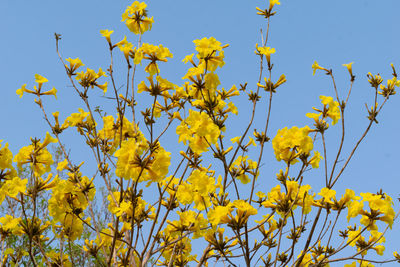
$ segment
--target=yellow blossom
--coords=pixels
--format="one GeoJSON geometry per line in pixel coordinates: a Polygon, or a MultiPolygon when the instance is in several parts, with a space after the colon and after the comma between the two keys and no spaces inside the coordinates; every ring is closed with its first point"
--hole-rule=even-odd
{"type": "Polygon", "coordinates": [[[181,124],[176,128],[176,132],[179,136],[179,142],[183,142],[186,144],[187,141],[189,141],[189,146],[195,153],[200,154],[208,150],[209,144],[216,144],[217,141],[220,134],[220,131],[217,125],[215,125],[205,112],[200,113],[196,111],[189,110],[189,115],[187,119],[181,122],[181,124]]]}
{"type": "Polygon", "coordinates": [[[12,167],[12,153],[9,149],[8,147],[8,143],[4,144],[6,145],[2,147],[2,146],[1,142],[4,140],[0,140],[0,170],[11,169],[12,167]]]}
{"type": "Polygon", "coordinates": [[[17,96],[18,94],[21,99],[22,97],[24,92],[28,93],[35,94],[35,91],[34,91],[27,89],[26,88],[26,84],[23,84],[21,88],[16,90],[17,96]]]}
{"type": "Polygon", "coordinates": [[[9,215],[5,215],[5,217],[1,217],[0,220],[1,226],[0,224],[0,229],[4,231],[8,231],[15,235],[20,235],[22,234],[21,227],[19,224],[21,220],[20,218],[14,218],[13,216],[9,215]]]}
{"type": "Polygon", "coordinates": [[[334,198],[335,200],[336,191],[325,187],[326,188],[322,188],[321,191],[317,194],[323,197],[324,201],[329,203],[333,203],[334,198]]]}
{"type": "Polygon", "coordinates": [[[84,65],[80,59],[78,58],[73,59],[69,58],[67,58],[66,61],[70,63],[70,65],[65,67],[67,68],[69,74],[71,75],[75,75],[75,72],[79,67],[84,66],[84,65]]]}
{"type": "Polygon", "coordinates": [[[111,41],[110,36],[114,31],[112,30],[110,31],[107,29],[103,30],[100,30],[101,35],[106,38],[107,42],[111,45],[111,41]]]}
{"type": "Polygon", "coordinates": [[[146,43],[144,43],[136,52],[136,54],[140,54],[142,58],[150,61],[150,63],[145,67],[145,71],[149,73],[150,75],[154,75],[159,74],[159,70],[158,66],[157,61],[168,62],[167,58],[172,58],[173,54],[170,52],[168,48],[160,44],[158,46],[146,43]]]}
{"type": "Polygon", "coordinates": [[[320,66],[319,66],[317,61],[314,61],[313,66],[312,64],[313,74],[314,76],[317,69],[324,70],[328,72],[328,71],[327,69],[320,66]]]}
{"type": "Polygon", "coordinates": [[[191,62],[194,66],[195,64],[192,58],[193,58],[194,54],[192,52],[192,54],[185,56],[185,58],[181,61],[184,62],[186,64],[187,62],[191,62]]]}
{"type": "Polygon", "coordinates": [[[94,88],[94,86],[96,86],[103,90],[104,94],[107,90],[107,83],[100,85],[97,81],[100,77],[105,76],[106,78],[106,74],[105,74],[100,67],[99,70],[97,73],[94,70],[87,68],[86,72],[81,72],[77,74],[76,79],[77,80],[78,80],[80,85],[85,88],[90,88],[88,87],[94,88]]]}
{"type": "Polygon", "coordinates": [[[308,155],[313,148],[313,143],[312,138],[308,135],[311,129],[307,126],[303,127],[304,128],[292,127],[290,130],[286,127],[282,129],[278,130],[277,134],[272,141],[272,145],[275,153],[276,158],[278,161],[283,160],[288,163],[294,164],[294,163],[298,162],[298,157],[302,154],[308,155]]]}
{"type": "Polygon", "coordinates": [[[26,191],[26,186],[28,182],[28,180],[26,179],[21,179],[18,177],[14,177],[13,179],[9,180],[8,179],[4,185],[3,185],[2,189],[5,193],[7,195],[14,198],[20,193],[25,193],[26,191]]]}
{"type": "Polygon", "coordinates": [[[322,110],[313,107],[314,110],[318,112],[319,113],[307,113],[306,116],[315,120],[316,124],[318,124],[322,122],[325,123],[326,127],[328,127],[328,125],[325,121],[325,117],[326,119],[328,117],[332,119],[332,125],[335,125],[341,117],[341,112],[339,104],[336,100],[335,102],[332,97],[320,95],[321,103],[324,105],[322,110]]]}
{"type": "Polygon", "coordinates": [[[271,11],[275,4],[276,5],[280,5],[280,1],[279,3],[280,0],[270,0],[269,8],[271,11]]]}
{"type": "Polygon", "coordinates": [[[256,49],[255,53],[258,55],[264,55],[266,58],[268,63],[270,63],[270,57],[272,53],[273,55],[276,51],[275,48],[267,47],[259,47],[257,43],[256,45],[256,49]]]}
{"type": "Polygon", "coordinates": [[[136,34],[142,34],[146,31],[150,30],[154,21],[152,16],[151,18],[147,17],[147,12],[146,8],[147,6],[144,2],[134,1],[131,5],[127,7],[125,11],[122,15],[122,22],[123,20],[130,31],[136,34]]]}
{"type": "Polygon", "coordinates": [[[54,143],[58,141],[51,137],[48,132],[42,144],[38,139],[32,139],[32,144],[28,146],[21,148],[18,154],[14,158],[13,162],[17,162],[17,165],[20,169],[24,165],[29,163],[33,168],[35,175],[40,176],[47,172],[51,171],[51,165],[53,164],[52,155],[48,151],[46,147],[49,143],[54,143]]]}
{"type": "Polygon", "coordinates": [[[57,94],[56,96],[57,90],[54,86],[51,90],[41,93],[41,95],[54,95],[54,96],[57,100],[57,94]]]}
{"type": "Polygon", "coordinates": [[[352,63],[344,64],[342,65],[347,68],[349,73],[351,77],[353,77],[352,68],[352,64],[355,62],[350,62],[352,63]]]}
{"type": "Polygon", "coordinates": [[[208,38],[204,37],[205,38],[194,40],[193,42],[196,47],[196,51],[198,52],[197,57],[200,61],[198,67],[204,63],[208,71],[213,72],[215,71],[217,67],[221,67],[225,65],[224,58],[224,53],[223,49],[229,46],[227,45],[221,46],[221,43],[213,37],[208,38]]]}
{"type": "Polygon", "coordinates": [[[35,82],[39,83],[38,84],[39,90],[40,90],[43,84],[44,83],[49,82],[47,81],[49,80],[44,77],[38,74],[35,74],[35,82]]]}
{"type": "Polygon", "coordinates": [[[310,159],[309,164],[314,168],[319,168],[319,163],[322,158],[323,160],[323,158],[319,152],[318,151],[314,151],[314,156],[310,159]]]}

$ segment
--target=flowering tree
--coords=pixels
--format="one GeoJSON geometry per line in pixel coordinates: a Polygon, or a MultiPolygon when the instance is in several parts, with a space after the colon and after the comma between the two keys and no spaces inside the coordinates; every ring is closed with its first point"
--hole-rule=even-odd
{"type": "Polygon", "coordinates": [[[218,72],[224,65],[224,51],[227,47],[212,37],[194,40],[195,52],[182,60],[188,67],[181,85],[174,84],[161,74],[159,65],[166,64],[173,55],[168,48],[143,42],[144,33],[151,30],[154,19],[149,15],[146,3],[135,1],[122,15],[122,20],[138,40],[135,47],[126,37],[117,43],[112,40],[113,31],[101,30],[111,54],[108,70],[86,68],[79,58],[65,58],[60,50],[61,35],[55,34],[58,55],[73,89],[82,101],[82,108],[67,116],[61,124],[59,112],[48,113],[44,99],[57,94],[57,90],[47,86],[48,80],[39,74],[35,75],[35,86],[23,85],[16,93],[21,97],[25,94],[32,95],[50,129],[42,139],[31,138],[31,145],[22,148],[13,156],[6,143],[0,143],[0,199],[3,215],[0,219],[3,265],[56,266],[168,266],[205,265],[217,263],[252,266],[327,266],[331,263],[342,262],[348,266],[370,266],[374,263],[400,262],[400,255],[395,251],[392,259],[381,261],[376,255],[383,255],[385,234],[397,217],[392,198],[384,192],[357,194],[351,189],[336,195],[335,186],[370,129],[377,123],[377,117],[390,97],[400,85],[395,68],[392,64],[392,77],[384,84],[381,75],[368,73],[368,81],[374,90],[374,102],[367,108],[369,124],[348,155],[344,155],[345,125],[344,115],[355,78],[351,63],[345,65],[349,74],[349,89],[341,99],[332,70],[315,63],[311,66],[315,74],[326,74],[332,82],[332,96],[320,96],[320,102],[308,116],[312,126],[286,127],[273,134],[269,129],[272,99],[287,80],[284,74],[275,75],[272,57],[276,49],[267,46],[270,24],[280,1],[270,0],[266,8],[257,8],[257,14],[266,19],[266,32],[254,51],[260,60],[259,80],[226,89],[220,87],[218,72]],[[96,167],[93,173],[85,175],[84,164],[73,161],[63,135],[74,128],[91,151],[96,167]],[[256,180],[267,175],[262,167],[264,153],[270,142],[277,161],[282,163],[271,190],[256,191],[256,180]],[[238,111],[234,101],[250,101],[249,119],[241,132],[229,134],[237,137],[229,139],[227,124],[238,111]],[[327,157],[326,135],[333,126],[341,128],[341,138],[333,161],[328,164],[327,157]],[[115,103],[115,114],[107,115],[89,97],[94,94],[107,95],[115,103]],[[114,64],[120,52],[126,67],[125,87],[118,88],[114,64]],[[308,172],[320,167],[324,169],[323,187],[312,186],[307,178],[308,172]],[[164,136],[171,131],[176,133],[180,152],[174,155],[167,151],[164,136]],[[265,112],[265,120],[259,129],[255,122],[255,112],[265,112]],[[147,76],[147,80],[136,82],[137,73],[143,68],[147,76]],[[138,108],[139,99],[150,99],[144,110],[138,108]],[[268,106],[264,111],[258,104],[261,98],[266,99],[268,106]],[[49,150],[51,143],[57,149],[49,150]]]}

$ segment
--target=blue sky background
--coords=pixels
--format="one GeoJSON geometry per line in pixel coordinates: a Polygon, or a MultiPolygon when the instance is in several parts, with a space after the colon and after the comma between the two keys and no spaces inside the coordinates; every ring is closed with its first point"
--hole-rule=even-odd
{"type": "MultiPolygon", "coordinates": [[[[268,46],[276,48],[276,54],[272,55],[272,61],[275,65],[272,76],[276,79],[284,72],[288,80],[274,97],[271,124],[268,135],[273,138],[277,130],[284,127],[311,125],[313,121],[304,115],[312,111],[311,106],[320,106],[319,95],[334,95],[331,80],[320,72],[313,76],[311,66],[316,59],[321,66],[333,69],[341,97],[348,93],[349,79],[347,71],[341,64],[354,61],[353,68],[356,79],[346,112],[347,128],[344,155],[347,155],[368,124],[364,102],[371,106],[374,91],[369,85],[366,78],[367,72],[380,73],[385,80],[391,78],[390,63],[394,63],[400,75],[400,40],[398,14],[400,2],[396,0],[374,1],[317,1],[282,1],[276,16],[272,17],[268,46]]],[[[83,104],[70,87],[67,77],[55,51],[54,32],[62,34],[61,49],[64,58],[80,57],[87,67],[107,69],[109,62],[108,48],[105,40],[98,32],[102,29],[115,30],[112,39],[115,43],[126,35],[131,42],[136,43],[137,38],[120,22],[122,13],[132,1],[21,1],[1,0],[0,5],[0,22],[3,27],[0,49],[0,68],[2,100],[0,105],[1,139],[8,143],[14,155],[23,146],[28,145],[30,136],[43,137],[48,128],[31,95],[25,95],[21,100],[14,92],[26,82],[29,89],[34,85],[34,74],[38,73],[49,79],[49,89],[54,85],[58,90],[58,101],[49,96],[44,103],[49,112],[60,111],[60,121],[83,104]]],[[[212,36],[224,44],[229,43],[229,48],[225,49],[226,64],[219,72],[222,87],[229,88],[233,85],[248,82],[248,88],[255,89],[258,73],[258,58],[254,53],[255,44],[260,42],[260,28],[265,26],[265,20],[256,15],[255,6],[264,7],[267,1],[215,1],[153,0],[148,2],[148,8],[155,21],[151,32],[145,33],[142,41],[167,46],[175,57],[168,62],[160,65],[162,76],[179,85],[187,67],[181,61],[183,57],[194,52],[193,40],[212,36]]],[[[400,126],[398,122],[400,101],[399,95],[392,96],[378,118],[379,124],[374,126],[361,146],[336,187],[338,194],[342,194],[345,188],[351,188],[358,192],[376,192],[381,188],[395,199],[399,196],[400,176],[397,168],[400,126]]],[[[264,190],[276,185],[275,175],[284,164],[275,162],[271,146],[269,143],[263,159],[264,165],[257,189],[264,190]]],[[[240,114],[228,124],[228,137],[239,135],[248,116],[249,104],[245,96],[237,99],[240,114]]],[[[87,153],[82,151],[82,142],[71,129],[64,139],[77,163],[87,159],[87,153]]],[[[339,126],[327,131],[328,151],[335,153],[339,139],[339,126]]],[[[395,250],[396,241],[400,238],[400,225],[397,221],[388,237],[388,252],[395,250]]],[[[91,94],[90,101],[98,103],[112,114],[109,103],[98,91],[91,94]]],[[[124,84],[125,70],[121,54],[116,51],[115,60],[122,59],[116,69],[119,74],[119,86],[124,84]]],[[[322,169],[311,173],[306,183],[317,184],[321,181],[322,169]]],[[[258,128],[262,128],[265,121],[264,113],[259,109],[256,119],[258,128]]],[[[164,143],[174,143],[178,139],[172,133],[164,143]]],[[[136,81],[142,80],[145,76],[141,70],[136,81]]],[[[258,107],[266,107],[265,101],[261,101],[258,107]]]]}

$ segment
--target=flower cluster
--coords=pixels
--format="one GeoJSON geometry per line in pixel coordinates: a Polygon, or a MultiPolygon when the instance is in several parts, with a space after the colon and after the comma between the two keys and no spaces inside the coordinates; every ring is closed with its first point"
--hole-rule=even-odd
{"type": "Polygon", "coordinates": [[[122,15],[122,22],[123,20],[130,31],[136,34],[142,34],[146,31],[150,30],[154,21],[152,16],[151,18],[147,17],[147,9],[146,11],[147,4],[144,2],[134,1],[131,5],[127,7],[125,11],[122,15]]]}
{"type": "MultiPolygon", "coordinates": [[[[302,127],[304,128],[293,127],[289,129],[286,127],[282,129],[278,130],[277,134],[272,141],[272,145],[275,153],[276,159],[279,161],[284,160],[288,164],[293,164],[299,161],[300,158],[303,162],[309,157],[310,153],[313,148],[313,141],[309,134],[311,130],[308,126],[302,127]]],[[[315,161],[306,163],[309,164],[313,163],[313,166],[318,166],[318,163],[321,158],[317,152],[315,152],[315,157],[311,158],[315,161]]]]}
{"type": "Polygon", "coordinates": [[[34,174],[38,177],[51,170],[51,166],[53,163],[52,154],[47,150],[47,146],[51,143],[55,143],[58,141],[48,133],[46,133],[46,136],[42,143],[39,139],[31,139],[31,145],[21,148],[18,154],[14,158],[14,162],[16,162],[18,167],[21,169],[23,165],[28,164],[33,170],[34,174]]]}
{"type": "Polygon", "coordinates": [[[179,136],[179,142],[188,143],[193,152],[200,154],[208,150],[208,147],[212,144],[216,144],[217,140],[220,135],[220,130],[204,112],[201,113],[196,111],[189,110],[189,115],[187,119],[181,122],[181,124],[177,127],[176,132],[179,136]]]}
{"type": "Polygon", "coordinates": [[[90,87],[90,88],[94,88],[94,86],[95,86],[101,89],[105,94],[107,91],[107,84],[109,83],[105,82],[104,84],[99,84],[97,81],[100,77],[105,76],[106,78],[106,74],[102,71],[101,67],[97,73],[94,70],[87,68],[86,72],[81,72],[76,75],[76,80],[78,80],[80,85],[86,89],[90,87]]]}
{"type": "Polygon", "coordinates": [[[58,97],[56,95],[57,91],[54,87],[50,90],[48,90],[44,92],[42,92],[42,87],[44,83],[48,82],[48,79],[38,74],[35,74],[35,81],[38,85],[37,86],[35,85],[33,90],[28,89],[26,88],[26,84],[22,85],[22,87],[16,91],[17,95],[19,95],[21,99],[24,93],[26,93],[33,94],[39,97],[43,95],[54,95],[55,99],[56,98],[58,97]]]}
{"type": "Polygon", "coordinates": [[[321,110],[314,107],[313,108],[314,110],[318,112],[319,113],[307,113],[306,116],[314,119],[317,130],[326,129],[330,126],[329,125],[325,120],[328,117],[332,119],[332,125],[335,125],[341,117],[341,113],[338,102],[333,100],[333,98],[329,96],[325,96],[321,95],[320,98],[323,105],[323,109],[321,110]]]}
{"type": "Polygon", "coordinates": [[[139,134],[135,137],[122,142],[121,148],[114,153],[115,157],[118,159],[115,173],[118,177],[122,177],[125,179],[132,179],[135,181],[147,181],[158,182],[165,178],[168,172],[168,167],[170,164],[170,153],[168,152],[158,144],[154,148],[150,148],[143,136],[139,134]]]}
{"type": "Polygon", "coordinates": [[[52,190],[52,195],[48,203],[49,214],[52,216],[54,221],[60,224],[62,230],[61,234],[66,236],[71,239],[74,240],[80,237],[82,233],[84,223],[89,223],[90,219],[84,219],[84,210],[88,207],[88,203],[94,199],[96,190],[93,184],[93,179],[90,180],[88,177],[82,175],[78,169],[69,169],[67,180],[57,180],[56,184],[52,190]]]}

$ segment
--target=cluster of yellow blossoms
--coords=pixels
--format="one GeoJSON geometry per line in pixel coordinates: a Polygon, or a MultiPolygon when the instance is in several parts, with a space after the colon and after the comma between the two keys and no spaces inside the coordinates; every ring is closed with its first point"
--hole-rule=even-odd
{"type": "Polygon", "coordinates": [[[304,128],[293,127],[289,129],[286,127],[282,129],[278,130],[277,134],[272,141],[272,145],[275,153],[276,159],[279,161],[284,160],[288,164],[294,164],[300,160],[306,165],[310,164],[314,168],[318,168],[319,162],[322,158],[318,151],[314,151],[314,155],[311,159],[307,160],[313,148],[313,141],[309,134],[311,130],[308,126],[302,127],[304,128]]]}
{"type": "Polygon", "coordinates": [[[177,127],[176,132],[179,136],[179,142],[182,142],[186,145],[188,141],[188,143],[193,152],[200,154],[208,150],[208,147],[212,144],[216,144],[220,135],[220,131],[217,125],[216,126],[205,112],[200,113],[200,112],[189,110],[189,115],[187,119],[181,122],[181,124],[177,127]]]}
{"type": "Polygon", "coordinates": [[[56,97],[57,90],[54,87],[50,90],[43,92],[42,91],[42,87],[44,83],[48,82],[48,79],[38,74],[35,74],[35,82],[39,84],[37,86],[35,85],[33,90],[26,89],[26,84],[25,84],[19,89],[15,92],[21,97],[22,97],[24,93],[28,93],[33,94],[39,97],[43,95],[54,95],[57,99],[57,95],[56,97]]]}
{"type": "Polygon", "coordinates": [[[194,208],[201,210],[210,207],[212,203],[209,196],[214,194],[216,190],[215,178],[211,176],[204,170],[196,169],[187,179],[187,181],[182,183],[178,188],[176,194],[177,199],[181,204],[186,205],[190,204],[195,203],[194,208]]]}
{"type": "MultiPolygon", "coordinates": [[[[88,68],[85,72],[81,72],[77,74],[76,78],[79,82],[80,85],[85,88],[90,88],[88,87],[94,88],[94,86],[96,86],[100,88],[105,94],[107,91],[107,82],[103,84],[98,84],[96,80],[103,76],[107,77],[100,67],[97,73],[93,70],[88,68]]],[[[71,70],[72,68],[72,64],[70,68],[71,70]]]]}
{"type": "Polygon", "coordinates": [[[329,96],[325,96],[321,95],[320,98],[323,105],[324,105],[322,110],[313,107],[314,110],[318,112],[319,113],[307,113],[306,116],[315,120],[315,122],[317,129],[321,129],[322,125],[326,130],[329,125],[330,124],[326,123],[325,118],[329,118],[328,117],[332,119],[332,125],[335,125],[341,117],[340,108],[339,109],[339,104],[338,102],[333,100],[333,98],[329,96]]]}
{"type": "MultiPolygon", "coordinates": [[[[89,201],[93,201],[96,192],[92,178],[90,181],[88,177],[84,176],[77,170],[73,170],[69,169],[68,176],[68,180],[58,180],[55,187],[53,188],[51,198],[49,199],[48,206],[50,216],[52,216],[55,223],[60,223],[62,228],[62,234],[68,236],[71,240],[75,240],[81,236],[83,229],[83,223],[90,223],[90,217],[85,218],[83,213],[88,206],[89,201]]],[[[59,171],[63,168],[61,164],[59,171]]]]}
{"type": "Polygon", "coordinates": [[[129,30],[136,34],[141,34],[145,32],[146,31],[150,30],[154,21],[152,16],[151,18],[147,17],[147,9],[146,11],[147,4],[143,2],[136,1],[130,6],[128,6],[124,13],[122,15],[122,21],[124,21],[129,30]]]}
{"type": "Polygon", "coordinates": [[[47,131],[44,141],[40,143],[40,140],[35,139],[31,139],[32,143],[31,145],[21,148],[18,154],[14,158],[14,162],[17,162],[17,166],[22,169],[22,165],[24,165],[29,163],[31,168],[33,169],[34,174],[38,177],[42,176],[45,173],[50,171],[53,163],[52,157],[51,153],[47,150],[47,146],[51,143],[55,143],[57,142],[47,131]]]}
{"type": "Polygon", "coordinates": [[[150,148],[144,140],[140,140],[140,135],[136,138],[131,138],[125,141],[123,141],[120,149],[116,151],[114,155],[118,158],[115,174],[119,177],[122,177],[126,179],[132,179],[135,181],[147,181],[158,182],[164,179],[168,172],[168,167],[170,164],[170,153],[168,152],[158,144],[157,144],[155,148],[150,148]]]}

